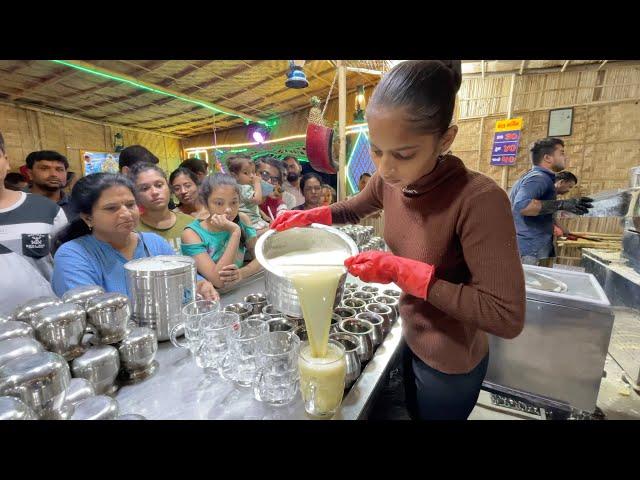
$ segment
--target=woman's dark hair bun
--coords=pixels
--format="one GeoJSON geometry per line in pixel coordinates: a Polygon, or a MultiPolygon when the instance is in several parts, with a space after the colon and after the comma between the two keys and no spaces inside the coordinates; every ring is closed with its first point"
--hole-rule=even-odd
{"type": "Polygon", "coordinates": [[[458,91],[461,85],[462,75],[461,60],[441,60],[441,62],[449,68],[452,72],[454,80],[456,87],[456,92],[458,91]]]}

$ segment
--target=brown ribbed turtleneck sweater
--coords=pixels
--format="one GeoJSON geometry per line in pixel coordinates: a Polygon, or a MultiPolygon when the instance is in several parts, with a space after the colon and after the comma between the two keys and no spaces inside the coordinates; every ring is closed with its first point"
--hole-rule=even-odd
{"type": "Polygon", "coordinates": [[[516,337],[524,327],[525,305],[525,283],[517,247],[515,228],[507,195],[492,179],[467,169],[459,158],[448,154],[432,172],[405,188],[405,193],[398,188],[386,185],[378,174],[374,174],[363,191],[350,199],[331,206],[333,224],[357,223],[363,218],[381,209],[385,212],[384,239],[394,255],[424,262],[436,266],[435,278],[426,300],[402,293],[399,310],[403,320],[403,336],[414,354],[431,367],[448,374],[468,373],[483,359],[488,350],[487,333],[506,338],[516,337]]]}

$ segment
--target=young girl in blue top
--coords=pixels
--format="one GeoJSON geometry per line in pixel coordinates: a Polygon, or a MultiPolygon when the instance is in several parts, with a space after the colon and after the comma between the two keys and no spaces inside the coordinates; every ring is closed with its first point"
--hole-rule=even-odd
{"type": "Polygon", "coordinates": [[[194,257],[199,273],[207,279],[217,288],[230,285],[259,271],[261,267],[255,259],[243,267],[243,263],[247,247],[253,253],[257,237],[255,229],[250,226],[248,218],[239,213],[240,201],[240,192],[238,184],[230,174],[215,174],[204,179],[199,190],[202,203],[207,206],[210,216],[204,220],[195,220],[183,231],[181,248],[183,254],[194,257]]]}
{"type": "MultiPolygon", "coordinates": [[[[130,180],[122,174],[98,173],[81,178],[73,188],[72,199],[80,212],[80,217],[69,224],[58,236],[55,243],[59,247],[55,253],[52,286],[55,293],[60,296],[70,289],[85,285],[100,285],[108,292],[117,292],[129,295],[124,266],[129,260],[159,255],[175,255],[174,251],[166,240],[154,233],[140,233],[136,231],[140,215],[134,195],[134,187],[130,180]]],[[[209,281],[202,280],[197,283],[197,292],[206,299],[218,299],[219,296],[209,281]]]]}

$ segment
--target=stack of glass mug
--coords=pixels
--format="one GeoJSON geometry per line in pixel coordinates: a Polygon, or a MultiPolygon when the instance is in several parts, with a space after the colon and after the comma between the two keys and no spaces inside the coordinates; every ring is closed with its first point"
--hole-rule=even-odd
{"type": "Polygon", "coordinates": [[[330,417],[336,412],[341,403],[345,386],[346,369],[345,348],[339,342],[330,340],[331,357],[323,359],[314,358],[309,354],[308,342],[302,342],[293,330],[304,320],[281,316],[270,305],[260,306],[260,313],[253,312],[250,304],[244,311],[235,304],[222,310],[219,301],[198,300],[183,307],[183,323],[175,326],[171,331],[170,338],[175,346],[188,349],[194,357],[197,365],[211,375],[217,375],[242,387],[253,388],[254,399],[275,406],[285,405],[293,401],[300,387],[306,413],[319,417],[330,417]],[[178,331],[184,329],[184,341],[176,339],[178,331]]]}

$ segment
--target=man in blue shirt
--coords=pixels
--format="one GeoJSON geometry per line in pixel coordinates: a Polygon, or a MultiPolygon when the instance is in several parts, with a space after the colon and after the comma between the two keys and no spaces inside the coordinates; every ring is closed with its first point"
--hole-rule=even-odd
{"type": "Polygon", "coordinates": [[[512,188],[510,195],[521,259],[524,264],[540,265],[544,259],[555,256],[553,241],[553,215],[556,211],[563,210],[579,215],[585,214],[592,205],[592,198],[582,197],[565,200],[556,200],[556,194],[555,185],[556,177],[555,173],[564,170],[567,160],[564,148],[564,142],[556,138],[545,138],[535,142],[530,150],[533,168],[520,178],[512,188]]]}

